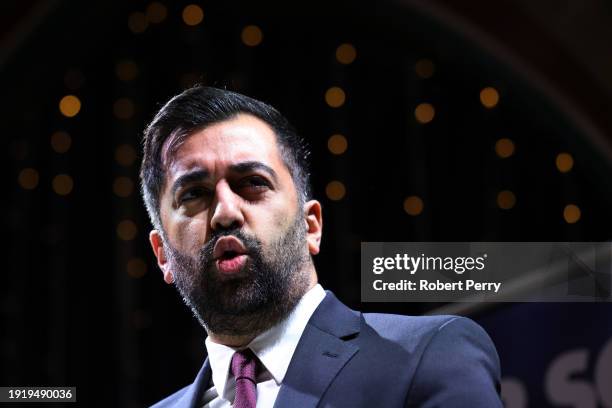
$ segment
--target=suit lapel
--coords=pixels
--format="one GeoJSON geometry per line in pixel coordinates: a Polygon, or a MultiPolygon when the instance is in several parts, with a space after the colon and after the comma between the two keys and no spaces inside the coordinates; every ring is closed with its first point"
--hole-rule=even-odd
{"type": "Polygon", "coordinates": [[[200,401],[210,382],[211,376],[211,370],[208,356],[194,381],[187,389],[180,399],[172,406],[175,408],[198,408],[201,406],[200,401]]]}
{"type": "Polygon", "coordinates": [[[357,351],[358,347],[353,343],[346,341],[349,337],[353,338],[359,332],[360,320],[360,314],[349,309],[336,299],[334,295],[328,291],[326,297],[321,303],[309,321],[299,342],[282,384],[274,406],[278,408],[289,407],[293,408],[308,407],[315,407],[332,381],[357,351]]]}

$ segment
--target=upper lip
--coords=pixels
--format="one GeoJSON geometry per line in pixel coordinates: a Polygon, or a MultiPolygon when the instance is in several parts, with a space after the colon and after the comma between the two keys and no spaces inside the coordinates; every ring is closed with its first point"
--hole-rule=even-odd
{"type": "Polygon", "coordinates": [[[217,241],[213,249],[213,258],[216,260],[223,256],[227,252],[234,252],[239,255],[247,252],[242,242],[237,238],[233,236],[226,236],[217,240],[217,241]]]}

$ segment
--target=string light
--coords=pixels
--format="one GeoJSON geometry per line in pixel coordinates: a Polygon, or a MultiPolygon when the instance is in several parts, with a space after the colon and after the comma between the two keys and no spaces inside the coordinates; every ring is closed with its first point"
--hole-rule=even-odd
{"type": "Polygon", "coordinates": [[[325,100],[327,104],[331,107],[336,108],[340,107],[344,104],[346,99],[346,95],[343,89],[339,87],[335,86],[328,89],[325,94],[325,100]]]}
{"type": "Polygon", "coordinates": [[[203,21],[204,14],[202,8],[199,6],[194,4],[190,4],[183,9],[182,16],[183,20],[187,25],[191,26],[195,26],[199,24],[203,21]]]}
{"type": "Polygon", "coordinates": [[[21,170],[18,176],[18,183],[22,188],[27,190],[31,190],[36,188],[39,182],[39,172],[32,168],[26,168],[21,170]]]}
{"type": "Polygon", "coordinates": [[[71,193],[72,189],[73,191],[74,183],[72,177],[66,174],[59,174],[53,178],[52,183],[52,187],[55,193],[62,196],[65,196],[71,193]]]}
{"type": "Polygon", "coordinates": [[[130,145],[125,144],[118,146],[115,152],[115,160],[122,166],[127,167],[133,164],[137,157],[135,149],[130,145]]]}
{"type": "Polygon", "coordinates": [[[569,204],[565,206],[563,213],[564,220],[569,224],[573,224],[579,221],[581,217],[581,211],[579,207],[577,205],[573,204],[569,204]]]}
{"type": "Polygon", "coordinates": [[[432,104],[428,103],[420,103],[415,109],[414,113],[416,119],[419,123],[424,124],[430,123],[433,119],[435,115],[435,110],[432,104]]]}
{"type": "Polygon", "coordinates": [[[242,42],[246,45],[252,47],[258,46],[262,42],[263,38],[263,32],[258,26],[254,25],[249,25],[242,30],[241,37],[242,42]]]}
{"type": "Polygon", "coordinates": [[[128,241],[132,240],[136,237],[137,233],[137,228],[135,223],[131,220],[122,220],[118,225],[116,229],[117,235],[121,240],[128,241]]]}
{"type": "Polygon", "coordinates": [[[423,79],[428,79],[432,77],[435,71],[435,65],[431,60],[427,59],[421,59],[416,62],[415,67],[415,71],[418,76],[423,79]]]}
{"type": "Polygon", "coordinates": [[[134,104],[131,99],[123,97],[118,99],[113,106],[113,112],[115,116],[119,119],[125,120],[129,119],[133,116],[135,109],[134,104]]]}
{"type": "Polygon", "coordinates": [[[121,176],[115,179],[113,183],[113,192],[118,196],[124,198],[129,196],[132,194],[134,187],[134,183],[129,177],[121,176]]]}
{"type": "Polygon", "coordinates": [[[500,209],[507,210],[511,209],[515,206],[516,202],[516,198],[513,192],[508,190],[503,190],[498,193],[497,198],[497,204],[500,209]]]}
{"type": "Polygon", "coordinates": [[[495,145],[495,150],[497,155],[501,158],[506,158],[511,157],[514,153],[515,148],[514,144],[512,140],[507,138],[502,138],[497,141],[495,145]]]}
{"type": "Polygon", "coordinates": [[[336,58],[339,63],[346,65],[351,64],[356,58],[356,49],[352,44],[344,43],[337,47],[336,52],[336,58]]]}
{"type": "Polygon", "coordinates": [[[149,4],[146,9],[146,17],[149,22],[156,24],[161,23],[167,16],[167,8],[161,3],[156,1],[149,4]]]}
{"type": "Polygon", "coordinates": [[[136,279],[141,278],[146,274],[147,270],[147,265],[142,259],[138,258],[132,258],[127,262],[126,269],[129,276],[136,279]]]}
{"type": "Polygon", "coordinates": [[[557,155],[556,160],[556,166],[558,170],[562,173],[566,173],[570,171],[573,167],[574,163],[573,157],[568,153],[561,153],[557,155]]]}
{"type": "Polygon", "coordinates": [[[144,13],[140,12],[134,12],[129,15],[128,20],[128,27],[134,34],[139,34],[144,32],[148,26],[148,22],[146,17],[144,13]]]}
{"type": "Polygon", "coordinates": [[[67,132],[63,131],[55,131],[51,136],[51,146],[54,151],[58,153],[66,153],[70,149],[71,145],[71,137],[67,132]]]}
{"type": "Polygon", "coordinates": [[[338,201],[342,199],[346,194],[346,189],[343,183],[339,181],[332,181],[327,184],[326,189],[326,194],[329,199],[333,201],[338,201]]]}
{"type": "Polygon", "coordinates": [[[59,109],[61,114],[67,117],[74,117],[80,112],[81,108],[81,102],[77,96],[73,95],[67,95],[62,97],[59,103],[59,109]]]}
{"type": "Polygon", "coordinates": [[[139,72],[138,67],[134,61],[129,60],[125,60],[117,63],[115,68],[115,72],[118,78],[123,81],[130,81],[134,79],[138,76],[139,72]]]}
{"type": "Polygon", "coordinates": [[[498,105],[499,99],[499,93],[495,88],[491,87],[486,87],[480,91],[480,100],[483,106],[489,109],[493,108],[498,105]]]}
{"type": "Polygon", "coordinates": [[[404,211],[408,214],[412,216],[416,216],[422,213],[424,206],[423,200],[417,196],[409,196],[404,200],[403,205],[404,211]]]}
{"type": "Polygon", "coordinates": [[[348,148],[348,144],[347,140],[343,135],[339,134],[333,134],[328,140],[327,146],[330,152],[336,155],[340,155],[344,153],[348,148]]]}

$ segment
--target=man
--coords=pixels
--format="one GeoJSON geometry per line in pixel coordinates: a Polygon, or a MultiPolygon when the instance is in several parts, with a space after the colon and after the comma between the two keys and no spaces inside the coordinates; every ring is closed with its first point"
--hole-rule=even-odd
{"type": "Polygon", "coordinates": [[[166,283],[174,285],[208,334],[205,343],[209,355],[193,383],[156,404],[155,407],[273,407],[499,407],[499,363],[495,348],[484,331],[469,319],[450,316],[414,317],[360,313],[349,309],[317,283],[317,274],[311,257],[319,252],[322,229],[321,203],[311,198],[306,161],[308,154],[302,142],[282,114],[264,103],[233,92],[207,87],[194,87],[171,99],[157,114],[145,132],[141,176],[143,197],[154,227],[149,239],[166,283]]]}

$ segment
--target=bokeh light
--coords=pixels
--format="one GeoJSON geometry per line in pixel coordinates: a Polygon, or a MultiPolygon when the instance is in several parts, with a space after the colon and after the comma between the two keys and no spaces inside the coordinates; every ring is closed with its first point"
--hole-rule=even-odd
{"type": "Polygon", "coordinates": [[[51,139],[50,143],[53,150],[58,153],[66,153],[70,149],[72,142],[70,135],[64,131],[56,131],[51,135],[51,139]]]}
{"type": "Polygon", "coordinates": [[[565,221],[569,224],[573,224],[579,221],[581,217],[581,211],[579,207],[577,205],[573,204],[569,204],[565,206],[563,213],[563,217],[565,221]]]}
{"type": "Polygon", "coordinates": [[[199,6],[194,4],[190,4],[183,9],[182,16],[183,20],[187,25],[191,26],[195,26],[199,24],[203,21],[204,14],[202,8],[199,6]]]}
{"type": "Polygon", "coordinates": [[[414,114],[417,121],[422,124],[426,124],[431,122],[434,118],[435,114],[435,110],[432,104],[428,103],[419,103],[415,109],[414,114]]]}
{"type": "Polygon", "coordinates": [[[66,196],[72,192],[74,184],[72,177],[66,174],[59,174],[53,178],[52,183],[52,187],[55,193],[62,196],[66,196]]]}
{"type": "Polygon", "coordinates": [[[503,190],[498,193],[497,198],[497,204],[500,209],[507,210],[511,209],[515,206],[516,202],[516,198],[514,192],[507,190],[503,190]]]}
{"type": "Polygon", "coordinates": [[[18,182],[21,187],[27,190],[31,190],[37,187],[39,180],[39,172],[32,168],[26,168],[21,170],[18,176],[18,182]]]}
{"type": "Polygon", "coordinates": [[[343,89],[339,87],[335,86],[328,89],[325,94],[325,100],[327,104],[331,107],[336,108],[340,107],[344,104],[346,99],[346,95],[343,89]]]}
{"type": "Polygon", "coordinates": [[[351,64],[355,60],[357,55],[355,47],[351,44],[345,43],[337,47],[336,52],[336,58],[339,63],[346,65],[351,64]]]}
{"type": "Polygon", "coordinates": [[[346,151],[348,147],[348,143],[346,137],[340,134],[333,134],[328,140],[327,146],[330,152],[336,155],[341,155],[346,151]]]}
{"type": "Polygon", "coordinates": [[[116,229],[117,235],[121,240],[128,241],[132,240],[136,237],[137,233],[137,226],[132,220],[126,219],[119,222],[116,229]]]}
{"type": "Polygon", "coordinates": [[[81,102],[77,96],[73,95],[67,95],[62,97],[59,103],[59,109],[61,114],[67,117],[73,117],[77,115],[81,109],[81,102]]]}
{"type": "Polygon", "coordinates": [[[262,43],[263,37],[263,32],[258,26],[254,25],[249,25],[244,28],[241,33],[241,39],[244,44],[248,46],[253,47],[257,46],[262,43]]]}
{"type": "Polygon", "coordinates": [[[499,102],[499,93],[495,88],[491,87],[486,87],[480,91],[480,100],[483,106],[490,109],[494,108],[499,102]]]}
{"type": "Polygon", "coordinates": [[[404,200],[403,205],[404,211],[408,214],[412,216],[416,216],[422,213],[424,206],[423,200],[417,196],[409,196],[404,200]]]}
{"type": "Polygon", "coordinates": [[[332,181],[327,184],[326,189],[326,194],[329,199],[333,201],[338,201],[342,199],[346,194],[346,189],[343,183],[339,181],[332,181]]]}
{"type": "Polygon", "coordinates": [[[514,142],[508,138],[501,138],[496,142],[495,147],[495,151],[497,155],[501,158],[509,158],[514,154],[515,148],[514,142]]]}
{"type": "Polygon", "coordinates": [[[556,160],[556,166],[558,170],[562,173],[566,173],[570,171],[573,167],[574,163],[573,157],[568,153],[561,153],[557,155],[556,160]]]}

